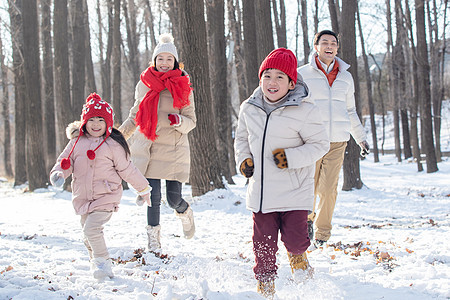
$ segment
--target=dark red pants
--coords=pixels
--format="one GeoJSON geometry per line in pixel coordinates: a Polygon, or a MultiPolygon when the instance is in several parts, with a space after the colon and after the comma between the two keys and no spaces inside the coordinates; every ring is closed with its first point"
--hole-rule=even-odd
{"type": "Polygon", "coordinates": [[[277,274],[276,255],[278,248],[278,232],[281,232],[281,240],[284,244],[288,252],[295,254],[301,254],[306,251],[310,244],[307,229],[307,219],[308,211],[304,210],[293,210],[295,211],[265,213],[253,213],[253,248],[256,263],[253,269],[256,280],[265,281],[274,280],[277,274]]]}

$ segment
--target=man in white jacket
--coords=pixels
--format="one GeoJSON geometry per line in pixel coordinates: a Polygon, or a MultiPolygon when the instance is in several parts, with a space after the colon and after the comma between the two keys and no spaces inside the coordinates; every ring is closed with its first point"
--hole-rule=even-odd
{"type": "Polygon", "coordinates": [[[331,223],[337,196],[337,188],[339,173],[343,163],[345,150],[351,135],[361,148],[361,156],[367,156],[369,149],[365,132],[356,111],[354,93],[354,82],[352,76],[347,70],[350,66],[342,60],[336,56],[339,46],[338,36],[332,31],[326,29],[316,34],[313,42],[315,51],[311,57],[310,63],[298,68],[298,73],[308,86],[313,100],[319,109],[330,139],[330,150],[320,159],[316,162],[315,181],[315,198],[320,197],[317,214],[313,211],[308,218],[310,238],[313,239],[312,223],[315,222],[315,246],[321,246],[330,238],[332,227],[331,223]]]}

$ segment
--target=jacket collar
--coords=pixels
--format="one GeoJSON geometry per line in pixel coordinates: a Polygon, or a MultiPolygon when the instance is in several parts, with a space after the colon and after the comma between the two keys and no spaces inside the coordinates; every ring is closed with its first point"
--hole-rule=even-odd
{"type": "MultiPolygon", "coordinates": [[[[339,65],[338,67],[340,72],[346,71],[349,67],[350,69],[350,65],[343,61],[343,60],[336,56],[335,59],[336,60],[337,60],[339,65]]],[[[317,52],[313,52],[310,57],[309,64],[311,66],[315,69],[319,70],[319,69],[316,63],[315,58],[317,56],[317,52]]]]}

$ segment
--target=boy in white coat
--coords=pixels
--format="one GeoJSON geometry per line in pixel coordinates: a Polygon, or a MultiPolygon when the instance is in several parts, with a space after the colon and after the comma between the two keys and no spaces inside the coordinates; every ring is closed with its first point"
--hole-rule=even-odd
{"type": "Polygon", "coordinates": [[[297,59],[290,50],[280,48],[271,52],[262,63],[259,71],[260,85],[249,98],[241,104],[235,142],[235,158],[242,174],[249,179],[247,194],[247,208],[253,212],[253,248],[256,263],[253,269],[258,283],[258,292],[267,297],[272,297],[275,292],[274,280],[277,274],[276,257],[278,236],[279,232],[288,252],[291,268],[294,273],[303,273],[310,268],[305,252],[310,244],[307,231],[307,216],[313,205],[314,189],[314,173],[315,163],[329,148],[329,140],[318,110],[308,97],[308,89],[301,79],[297,79],[297,59]]]}

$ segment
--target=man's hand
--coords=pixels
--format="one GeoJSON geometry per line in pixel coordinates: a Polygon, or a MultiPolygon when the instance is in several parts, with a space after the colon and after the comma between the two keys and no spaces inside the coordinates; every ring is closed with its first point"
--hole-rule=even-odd
{"type": "Polygon", "coordinates": [[[360,155],[364,158],[367,157],[370,152],[370,150],[369,145],[367,141],[364,141],[359,144],[359,145],[361,149],[360,155]]]}

